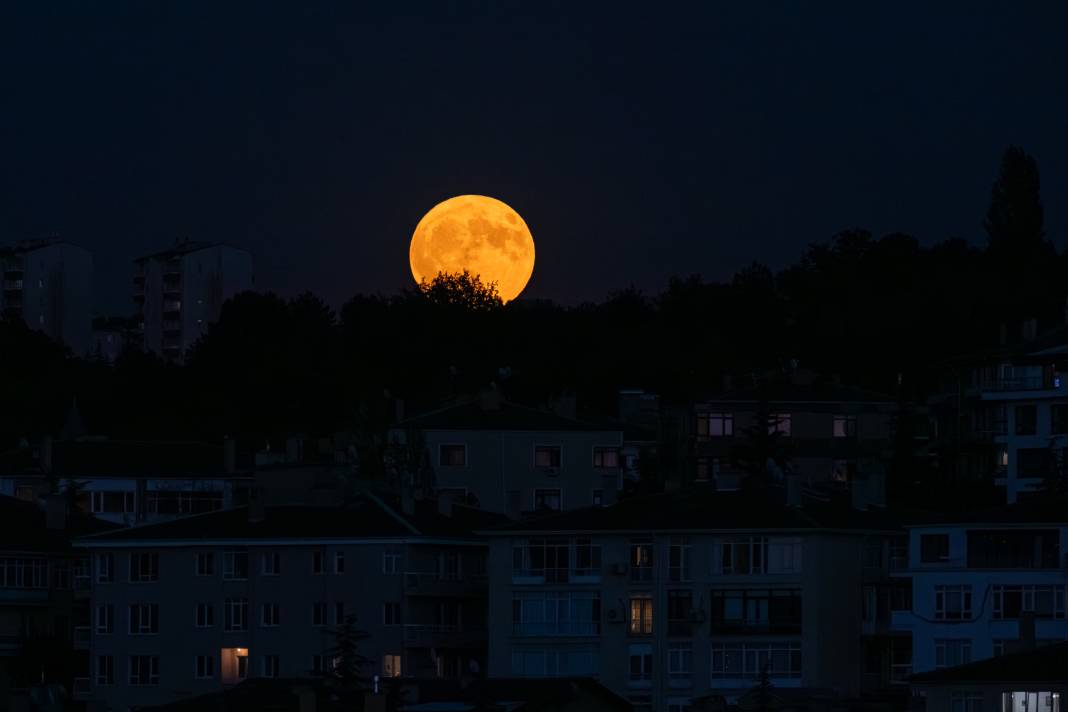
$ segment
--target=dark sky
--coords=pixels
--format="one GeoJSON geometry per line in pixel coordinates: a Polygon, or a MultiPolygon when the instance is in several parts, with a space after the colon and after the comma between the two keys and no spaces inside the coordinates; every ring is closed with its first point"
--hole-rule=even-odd
{"type": "Polygon", "coordinates": [[[840,3],[707,2],[688,5],[562,2],[407,3],[55,2],[21,0],[0,13],[0,241],[57,233],[95,252],[98,307],[110,313],[130,310],[130,258],[170,245],[177,236],[230,242],[254,252],[259,286],[291,294],[310,288],[337,305],[355,292],[391,292],[410,283],[406,248],[417,219],[437,201],[459,193],[489,193],[521,212],[534,233],[539,258],[527,294],[568,302],[598,298],[629,284],[658,291],[674,273],[724,278],[754,259],[779,267],[795,260],[807,244],[851,227],[910,232],[927,244],[955,235],[982,242],[982,220],[1001,152],[1010,143],[1020,144],[1040,161],[1049,235],[1062,245],[1068,231],[1068,6],[1063,3],[840,3]]]}

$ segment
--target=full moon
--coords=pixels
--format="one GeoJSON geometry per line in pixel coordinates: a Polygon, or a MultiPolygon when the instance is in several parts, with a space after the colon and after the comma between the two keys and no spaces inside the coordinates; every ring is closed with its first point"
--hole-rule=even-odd
{"type": "Polygon", "coordinates": [[[435,205],[419,222],[415,229],[410,246],[410,263],[413,276],[417,283],[425,279],[429,282],[441,272],[456,273],[466,270],[486,284],[494,282],[503,301],[507,302],[516,298],[526,286],[533,270],[535,259],[534,243],[530,230],[518,213],[502,201],[489,197],[477,195],[460,195],[435,205]]]}

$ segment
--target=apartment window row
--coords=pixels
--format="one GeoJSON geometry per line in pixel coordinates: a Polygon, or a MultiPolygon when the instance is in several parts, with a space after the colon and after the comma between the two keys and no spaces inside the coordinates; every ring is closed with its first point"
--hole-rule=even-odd
{"type": "MultiPolygon", "coordinates": [[[[157,553],[139,552],[129,554],[129,581],[134,583],[155,582],[159,580],[159,557],[157,553]]],[[[222,578],[230,580],[247,580],[250,572],[249,551],[233,549],[222,552],[222,578]]],[[[335,574],[343,574],[346,570],[346,559],[344,550],[334,550],[327,565],[327,552],[319,550],[312,551],[311,570],[312,574],[325,574],[328,570],[335,574]]],[[[193,571],[196,577],[212,577],[218,574],[215,552],[199,552],[194,555],[193,571]]],[[[115,555],[110,553],[96,555],[96,582],[101,583],[112,583],[115,579],[115,555]]],[[[258,553],[261,576],[278,576],[281,572],[279,552],[270,551],[258,553]]],[[[387,553],[383,557],[383,573],[400,573],[395,569],[400,555],[387,553]]],[[[0,559],[0,586],[5,580],[5,559],[0,559]]],[[[16,576],[22,577],[17,571],[16,576]]]]}
{"type": "Polygon", "coordinates": [[[600,595],[592,592],[539,592],[535,593],[517,593],[513,595],[513,634],[520,636],[575,636],[596,635],[600,633],[600,595]]]}
{"type": "Polygon", "coordinates": [[[996,585],[992,587],[993,603],[993,619],[1011,619],[1018,618],[1025,613],[1032,613],[1036,618],[1057,619],[1065,619],[1065,585],[996,585]]]}
{"type": "Polygon", "coordinates": [[[0,561],[0,588],[19,589],[47,589],[49,583],[47,559],[40,557],[2,557],[0,561]]]}
{"type": "MultiPolygon", "coordinates": [[[[192,675],[193,679],[214,679],[218,673],[222,673],[234,679],[245,679],[248,674],[248,658],[247,653],[234,655],[231,664],[233,668],[223,671],[214,655],[196,655],[193,660],[192,675]]],[[[131,686],[151,686],[158,685],[160,681],[160,660],[158,655],[130,655],[127,660],[127,683],[131,686]]],[[[115,655],[97,655],[94,680],[97,687],[112,686],[116,684],[115,665],[115,655]]],[[[275,678],[279,677],[280,661],[278,654],[260,656],[260,677],[275,678]]],[[[328,658],[328,656],[314,656],[320,658],[328,658]]]]}
{"type": "MultiPolygon", "coordinates": [[[[532,457],[533,467],[543,470],[558,470],[562,465],[562,446],[551,444],[537,444],[533,446],[532,457]]],[[[451,443],[438,445],[438,464],[442,467],[460,468],[468,466],[468,448],[467,444],[451,443]]],[[[622,465],[622,454],[620,446],[593,446],[591,465],[597,469],[619,469],[622,465]]]]}
{"type": "Polygon", "coordinates": [[[972,644],[970,639],[935,639],[935,668],[951,667],[971,662],[971,652],[972,644]]]}
{"type": "Polygon", "coordinates": [[[513,579],[521,580],[530,579],[532,583],[560,583],[600,577],[602,568],[601,547],[588,538],[537,538],[528,539],[513,546],[513,560],[512,567],[513,579]]]}
{"type": "MultiPolygon", "coordinates": [[[[703,412],[696,415],[696,435],[700,438],[729,438],[735,435],[734,413],[725,412],[703,412]]],[[[854,414],[833,414],[831,421],[830,436],[837,439],[856,438],[858,434],[858,416],[854,414]]],[[[792,413],[778,412],[767,415],[767,426],[769,434],[778,434],[784,437],[792,437],[792,413]]],[[[1068,414],[1065,414],[1065,423],[1068,428],[1068,414]]]]}
{"type": "Polygon", "coordinates": [[[775,633],[792,632],[800,632],[802,623],[802,602],[800,589],[788,589],[756,590],[745,589],[741,590],[717,590],[711,592],[711,619],[713,630],[762,630],[775,633]]]}
{"type": "Polygon", "coordinates": [[[972,616],[972,587],[969,583],[965,585],[941,585],[935,586],[935,620],[970,620],[972,616]]]}
{"type": "Polygon", "coordinates": [[[712,678],[741,679],[756,679],[766,672],[771,679],[796,679],[801,677],[802,669],[802,661],[800,641],[768,641],[768,642],[712,643],[712,678]]]}

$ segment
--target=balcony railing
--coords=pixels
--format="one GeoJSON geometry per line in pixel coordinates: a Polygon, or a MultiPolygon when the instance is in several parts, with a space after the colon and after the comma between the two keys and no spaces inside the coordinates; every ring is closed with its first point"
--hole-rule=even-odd
{"type": "Polygon", "coordinates": [[[1051,389],[1056,386],[1051,380],[1039,375],[1035,376],[1011,378],[1003,378],[994,380],[987,385],[989,390],[998,392],[1015,391],[1042,390],[1051,389]]]}
{"type": "Polygon", "coordinates": [[[760,634],[766,633],[783,634],[795,634],[801,632],[802,624],[799,618],[783,618],[774,619],[762,618],[750,618],[723,620],[712,620],[711,629],[715,632],[722,633],[726,632],[760,634]]]}
{"type": "Polygon", "coordinates": [[[600,631],[599,621],[545,621],[539,622],[527,621],[513,622],[513,634],[520,636],[583,636],[598,635],[600,631]]]}

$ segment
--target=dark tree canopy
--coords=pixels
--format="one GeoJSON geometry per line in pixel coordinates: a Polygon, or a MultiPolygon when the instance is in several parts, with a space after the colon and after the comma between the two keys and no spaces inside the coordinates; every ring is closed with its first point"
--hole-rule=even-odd
{"type": "Polygon", "coordinates": [[[992,251],[1000,255],[1026,257],[1033,256],[1041,250],[1045,243],[1044,211],[1040,195],[1040,180],[1037,162],[1020,147],[1011,146],[1004,153],[998,178],[993,185],[990,204],[984,224],[992,251]]]}
{"type": "Polygon", "coordinates": [[[417,287],[417,293],[431,303],[439,306],[458,307],[475,311],[489,311],[502,307],[503,303],[497,289],[496,282],[483,283],[479,275],[464,270],[460,273],[451,273],[441,272],[429,282],[422,280],[417,287]]]}

